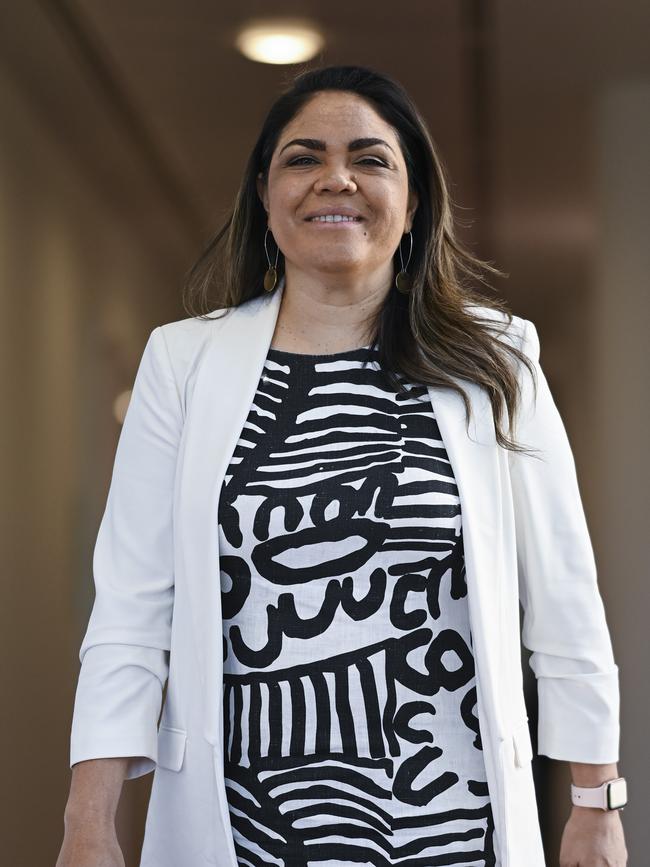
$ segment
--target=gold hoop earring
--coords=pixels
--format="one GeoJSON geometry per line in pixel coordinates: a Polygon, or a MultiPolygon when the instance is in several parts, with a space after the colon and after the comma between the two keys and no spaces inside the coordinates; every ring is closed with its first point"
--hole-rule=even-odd
{"type": "Polygon", "coordinates": [[[401,245],[401,238],[400,240],[399,249],[400,259],[402,267],[395,280],[395,285],[398,291],[403,294],[409,294],[412,284],[412,277],[407,273],[406,268],[410,262],[413,248],[413,238],[411,230],[408,233],[410,237],[410,248],[407,262],[405,267],[403,260],[401,245]]]}
{"type": "Polygon", "coordinates": [[[275,264],[273,266],[268,253],[267,244],[267,236],[270,228],[267,226],[264,238],[264,245],[268,266],[267,270],[264,277],[264,290],[267,292],[272,292],[276,286],[277,280],[277,265],[279,253],[279,246],[276,252],[275,264]]]}

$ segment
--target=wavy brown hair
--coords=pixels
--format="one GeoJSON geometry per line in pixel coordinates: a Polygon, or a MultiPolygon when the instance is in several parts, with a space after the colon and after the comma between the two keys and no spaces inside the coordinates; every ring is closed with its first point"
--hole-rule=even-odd
{"type": "MultiPolygon", "coordinates": [[[[524,353],[501,337],[513,319],[504,300],[486,297],[469,283],[475,279],[491,289],[482,272],[504,276],[500,270],[473,255],[456,237],[446,172],[425,122],[403,87],[389,76],[369,68],[357,66],[328,66],[303,70],[271,106],[246,165],[234,206],[224,225],[216,231],[188,273],[183,288],[183,306],[189,316],[203,319],[216,309],[236,307],[264,293],[263,278],[268,265],[264,248],[267,216],[257,191],[256,179],[260,171],[266,182],[271,159],[283,129],[316,93],[331,90],[352,92],[364,98],[396,132],[407,168],[409,188],[417,193],[419,203],[413,219],[413,250],[409,268],[412,284],[408,296],[391,289],[370,325],[370,337],[378,349],[381,367],[392,386],[401,391],[400,374],[415,383],[452,388],[463,397],[468,430],[472,406],[465,392],[451,377],[460,377],[486,388],[492,407],[497,444],[514,452],[529,452],[512,439],[521,400],[521,385],[513,358],[526,365],[534,379],[534,366],[524,353]],[[480,317],[471,306],[490,307],[506,317],[480,317]],[[508,429],[504,431],[504,407],[507,411],[508,429]]],[[[278,255],[278,282],[284,271],[284,258],[278,255]]],[[[269,256],[275,261],[276,248],[270,242],[269,256]]],[[[393,264],[401,269],[396,249],[393,264]]]]}

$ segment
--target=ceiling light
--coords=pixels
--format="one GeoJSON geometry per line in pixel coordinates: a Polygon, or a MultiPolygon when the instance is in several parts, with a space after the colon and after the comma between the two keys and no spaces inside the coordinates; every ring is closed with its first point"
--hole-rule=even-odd
{"type": "Polygon", "coordinates": [[[274,64],[289,64],[303,62],[310,59],[320,51],[324,43],[323,36],[314,25],[303,21],[289,20],[254,21],[240,31],[235,41],[236,46],[247,58],[259,62],[274,64]]]}

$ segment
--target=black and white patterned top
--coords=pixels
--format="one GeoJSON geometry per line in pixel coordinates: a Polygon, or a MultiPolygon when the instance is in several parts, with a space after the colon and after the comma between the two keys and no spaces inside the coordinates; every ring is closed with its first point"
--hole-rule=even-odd
{"type": "Polygon", "coordinates": [[[233,836],[239,864],[308,867],[316,865],[494,865],[493,821],[477,718],[475,672],[468,615],[459,494],[426,387],[403,383],[404,393],[390,388],[382,375],[376,347],[367,347],[329,355],[303,355],[270,348],[252,405],[228,467],[218,504],[224,665],[224,770],[233,836]]]}

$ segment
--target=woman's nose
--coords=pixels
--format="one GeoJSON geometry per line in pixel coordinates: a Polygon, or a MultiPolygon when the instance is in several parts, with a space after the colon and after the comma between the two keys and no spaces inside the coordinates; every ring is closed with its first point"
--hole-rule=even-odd
{"type": "Polygon", "coordinates": [[[330,191],[339,192],[348,188],[356,188],[356,183],[351,174],[343,170],[330,170],[322,173],[314,184],[317,191],[330,191]]]}

